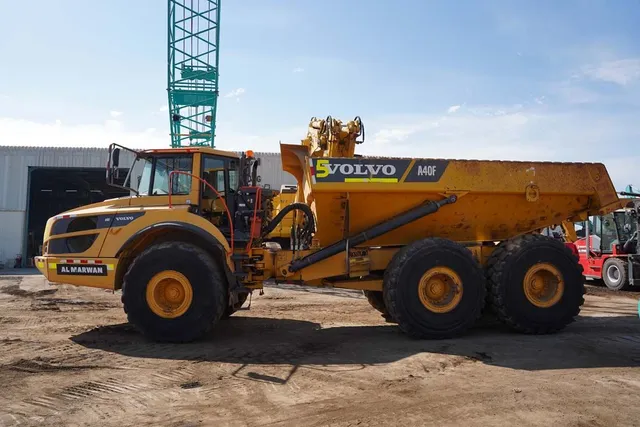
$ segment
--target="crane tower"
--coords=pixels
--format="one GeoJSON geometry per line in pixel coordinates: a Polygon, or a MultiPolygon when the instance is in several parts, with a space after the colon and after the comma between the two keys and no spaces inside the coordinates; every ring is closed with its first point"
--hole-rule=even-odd
{"type": "Polygon", "coordinates": [[[177,147],[193,145],[214,147],[218,93],[219,36],[220,0],[168,0],[168,100],[172,147],[177,147]]]}

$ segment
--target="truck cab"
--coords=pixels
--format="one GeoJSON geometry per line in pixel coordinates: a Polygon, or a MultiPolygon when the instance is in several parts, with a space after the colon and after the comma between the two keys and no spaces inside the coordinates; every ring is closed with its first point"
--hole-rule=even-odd
{"type": "Polygon", "coordinates": [[[587,220],[575,224],[576,235],[577,239],[574,243],[578,250],[580,263],[583,267],[585,276],[593,279],[602,280],[609,289],[616,290],[626,289],[637,284],[640,273],[640,257],[638,253],[638,200],[630,200],[623,209],[619,209],[605,215],[595,216],[589,216],[587,220]]]}
{"type": "MultiPolygon", "coordinates": [[[[114,144],[110,147],[106,173],[109,184],[130,190],[130,195],[85,206],[56,215],[47,221],[43,242],[43,256],[35,258],[35,265],[50,281],[112,289],[121,288],[126,269],[139,250],[150,242],[171,238],[206,239],[221,254],[231,253],[234,246],[246,244],[259,232],[251,228],[248,219],[256,206],[257,162],[251,151],[240,156],[235,153],[203,147],[135,151],[114,144]],[[124,153],[134,159],[123,184],[117,184],[120,158],[124,153]],[[85,268],[89,264],[97,267],[85,268]]],[[[266,200],[274,197],[271,191],[265,190],[259,192],[266,200]]],[[[233,270],[232,260],[225,256],[229,268],[233,270]]],[[[269,202],[264,202],[265,209],[269,211],[269,202]]]]}

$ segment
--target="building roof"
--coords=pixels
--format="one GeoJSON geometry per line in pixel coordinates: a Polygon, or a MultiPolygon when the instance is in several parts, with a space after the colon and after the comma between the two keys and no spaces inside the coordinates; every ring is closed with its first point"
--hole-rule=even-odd
{"type": "MultiPolygon", "coordinates": [[[[44,145],[38,146],[0,145],[0,151],[40,151],[44,150],[59,151],[101,151],[108,152],[108,147],[83,147],[71,146],[67,147],[55,146],[48,146],[44,145]]],[[[181,147],[210,152],[215,151],[222,153],[232,153],[240,155],[245,151],[231,151],[219,150],[208,147],[198,147],[194,146],[192,147],[181,147]]],[[[253,150],[255,155],[264,155],[271,156],[280,155],[280,152],[262,152],[253,150]]],[[[133,149],[136,151],[165,150],[171,150],[171,148],[152,148],[133,149]]]]}

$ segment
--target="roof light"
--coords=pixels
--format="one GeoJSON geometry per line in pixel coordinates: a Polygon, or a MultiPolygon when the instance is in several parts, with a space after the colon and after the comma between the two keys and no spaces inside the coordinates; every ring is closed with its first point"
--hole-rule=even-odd
{"type": "Polygon", "coordinates": [[[251,150],[247,150],[246,152],[246,156],[249,158],[253,158],[254,156],[254,152],[251,150]]]}

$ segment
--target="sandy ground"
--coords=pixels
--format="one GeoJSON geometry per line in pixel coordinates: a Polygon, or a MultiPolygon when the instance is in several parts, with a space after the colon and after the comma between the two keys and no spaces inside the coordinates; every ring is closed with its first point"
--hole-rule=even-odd
{"type": "Polygon", "coordinates": [[[593,288],[580,319],[560,334],[549,336],[526,336],[510,333],[487,318],[465,337],[452,340],[420,341],[409,339],[381,318],[359,294],[350,291],[268,288],[263,296],[254,296],[251,308],[224,321],[205,341],[183,345],[158,344],[145,341],[126,322],[117,293],[68,286],[50,287],[41,276],[0,276],[0,426],[26,425],[175,426],[209,425],[216,426],[274,425],[291,426],[367,426],[390,425],[609,426],[640,425],[640,326],[635,295],[615,294],[593,288]]]}

